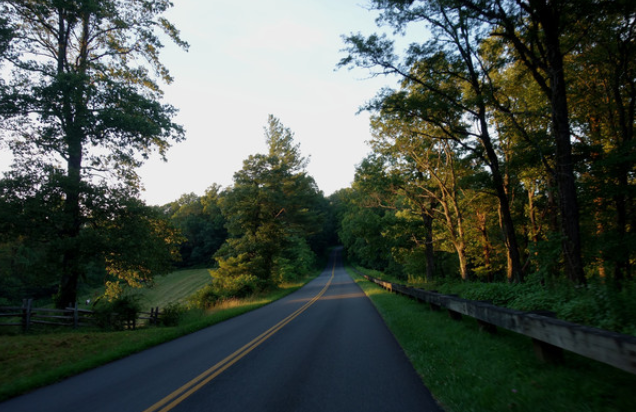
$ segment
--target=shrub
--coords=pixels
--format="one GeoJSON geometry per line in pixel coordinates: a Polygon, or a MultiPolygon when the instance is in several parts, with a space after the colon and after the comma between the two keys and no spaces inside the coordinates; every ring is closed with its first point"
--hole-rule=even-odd
{"type": "Polygon", "coordinates": [[[242,298],[250,296],[259,291],[263,290],[266,286],[267,282],[253,275],[243,274],[235,277],[218,277],[213,280],[213,287],[215,287],[219,294],[223,299],[232,298],[242,298]]]}
{"type": "Polygon", "coordinates": [[[210,284],[200,289],[189,297],[188,296],[187,303],[188,307],[193,308],[206,309],[211,307],[215,305],[221,298],[218,293],[214,286],[215,285],[210,284]]]}
{"type": "Polygon", "coordinates": [[[243,298],[248,297],[267,288],[268,282],[253,275],[243,274],[236,276],[218,276],[218,271],[214,276],[212,284],[206,286],[198,291],[188,298],[188,306],[203,309],[207,309],[224,300],[235,298],[243,298]]]}
{"type": "Polygon", "coordinates": [[[161,312],[159,318],[159,324],[163,326],[178,326],[180,321],[187,309],[186,307],[179,303],[175,302],[170,302],[161,312]]]}
{"type": "Polygon", "coordinates": [[[120,296],[119,298],[109,301],[101,299],[96,302],[93,308],[94,312],[93,316],[96,321],[98,326],[109,329],[122,330],[129,326],[136,327],[136,321],[141,311],[141,306],[138,295],[131,294],[120,296]]]}

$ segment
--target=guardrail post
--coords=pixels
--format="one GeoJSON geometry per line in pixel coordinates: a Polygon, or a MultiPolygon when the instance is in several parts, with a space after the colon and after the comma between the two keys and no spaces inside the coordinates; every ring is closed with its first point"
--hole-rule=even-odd
{"type": "Polygon", "coordinates": [[[497,327],[494,325],[490,323],[477,319],[477,322],[480,330],[487,332],[490,334],[495,334],[497,331],[497,327]]]}
{"type": "Polygon", "coordinates": [[[564,357],[563,350],[560,348],[551,344],[532,338],[535,354],[540,361],[547,363],[556,364],[560,364],[564,362],[564,357]]]}
{"type": "Polygon", "coordinates": [[[449,316],[452,320],[461,321],[462,319],[462,314],[454,311],[450,309],[447,309],[449,316]]]}

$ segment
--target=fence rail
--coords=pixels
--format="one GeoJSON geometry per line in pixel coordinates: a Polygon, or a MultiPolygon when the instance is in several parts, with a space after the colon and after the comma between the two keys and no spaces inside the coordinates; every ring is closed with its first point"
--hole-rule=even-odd
{"type": "Polygon", "coordinates": [[[388,282],[360,273],[365,278],[389,291],[401,294],[429,304],[434,311],[445,308],[452,319],[459,320],[465,315],[477,319],[481,328],[491,333],[495,333],[497,326],[532,338],[536,355],[543,361],[552,362],[563,362],[563,350],[567,350],[591,359],[611,365],[636,375],[636,337],[572,323],[536,313],[519,311],[496,306],[491,303],[467,300],[454,296],[445,295],[399,284],[388,282]]]}
{"type": "MultiPolygon", "coordinates": [[[[22,306],[10,306],[0,307],[0,326],[21,327],[25,333],[31,326],[36,324],[58,326],[67,326],[75,329],[82,326],[95,325],[96,323],[95,312],[91,310],[80,309],[77,303],[70,305],[64,309],[34,308],[32,299],[24,299],[22,306]]],[[[159,307],[151,308],[151,312],[140,312],[138,317],[134,319],[126,319],[123,326],[129,329],[135,329],[137,325],[137,320],[148,320],[149,324],[156,325],[159,323],[159,318],[160,314],[159,307]]]]}

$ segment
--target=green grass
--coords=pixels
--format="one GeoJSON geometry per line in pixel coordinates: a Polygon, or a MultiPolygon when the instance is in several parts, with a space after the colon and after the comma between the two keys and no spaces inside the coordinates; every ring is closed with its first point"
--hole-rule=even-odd
{"type": "Polygon", "coordinates": [[[402,296],[392,294],[365,280],[351,271],[351,275],[369,296],[405,351],[426,385],[447,412],[489,411],[568,411],[619,411],[636,410],[636,376],[612,367],[567,352],[564,365],[548,365],[536,360],[530,338],[502,330],[493,335],[480,331],[476,321],[466,317],[460,322],[451,320],[445,312],[433,312],[425,305],[402,296]]]}
{"type": "Polygon", "coordinates": [[[211,283],[212,279],[209,269],[194,269],[190,270],[183,270],[155,278],[154,286],[144,290],[141,294],[141,303],[144,310],[148,310],[152,307],[164,307],[171,303],[183,303],[186,298],[204,286],[211,283]]]}
{"type": "MultiPolygon", "coordinates": [[[[292,284],[288,284],[268,293],[255,297],[227,302],[210,313],[195,311],[188,312],[177,327],[151,327],[130,331],[109,332],[97,330],[55,331],[44,333],[5,335],[0,335],[0,401],[13,397],[39,387],[50,384],[65,378],[193,332],[266,305],[287,295],[300,288],[320,272],[316,272],[314,275],[292,284]]],[[[168,294],[161,291],[164,287],[173,290],[186,290],[193,286],[189,281],[179,281],[181,274],[157,283],[155,294],[147,298],[155,306],[168,301],[168,294]]],[[[174,298],[179,299],[175,293],[174,298]]]]}
{"type": "MultiPolygon", "coordinates": [[[[212,279],[209,269],[190,269],[172,272],[168,274],[155,277],[151,286],[138,289],[129,289],[129,292],[139,296],[143,311],[147,311],[157,306],[161,309],[171,303],[182,303],[192,294],[207,284],[210,284],[212,279]]],[[[100,287],[88,292],[82,294],[77,298],[83,308],[85,306],[83,302],[90,298],[93,303],[97,298],[104,293],[104,288],[100,287]]]]}

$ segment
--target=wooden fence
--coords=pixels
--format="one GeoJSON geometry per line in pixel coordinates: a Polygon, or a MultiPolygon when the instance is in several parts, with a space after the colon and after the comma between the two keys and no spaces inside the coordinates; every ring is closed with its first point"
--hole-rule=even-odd
{"type": "MultiPolygon", "coordinates": [[[[8,326],[21,327],[24,332],[28,331],[31,326],[36,324],[43,325],[71,327],[75,329],[82,326],[96,325],[96,319],[94,311],[79,308],[77,303],[70,305],[65,309],[33,308],[33,299],[24,299],[22,306],[10,306],[0,307],[0,326],[8,326]]],[[[160,313],[158,307],[152,308],[150,312],[140,312],[138,317],[134,319],[127,319],[123,320],[122,327],[128,329],[136,329],[138,320],[148,320],[149,324],[154,325],[158,325],[160,313]]]]}
{"type": "Polygon", "coordinates": [[[636,375],[636,337],[572,323],[536,313],[513,310],[496,306],[490,303],[469,300],[384,281],[359,273],[365,278],[389,291],[401,294],[429,304],[432,310],[446,309],[451,319],[461,320],[463,315],[475,318],[483,330],[493,333],[500,327],[532,338],[536,355],[540,359],[547,362],[562,362],[564,349],[594,360],[608,364],[636,375]]]}

